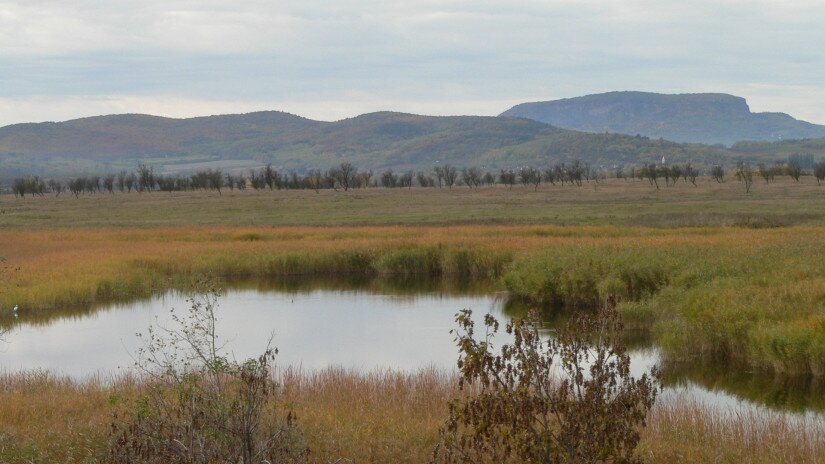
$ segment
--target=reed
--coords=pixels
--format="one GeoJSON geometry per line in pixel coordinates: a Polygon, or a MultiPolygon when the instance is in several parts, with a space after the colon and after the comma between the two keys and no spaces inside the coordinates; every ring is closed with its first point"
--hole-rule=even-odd
{"type": "MultiPolygon", "coordinates": [[[[424,369],[415,372],[381,371],[362,373],[343,369],[332,368],[308,373],[299,369],[285,369],[278,374],[283,387],[283,400],[296,412],[299,426],[316,462],[325,463],[341,458],[363,463],[427,463],[438,436],[438,430],[447,416],[447,401],[459,393],[456,375],[433,369],[424,369]]],[[[133,377],[77,382],[46,373],[15,373],[0,375],[0,461],[12,464],[38,462],[85,463],[101,462],[104,458],[112,413],[129,406],[143,387],[142,381],[133,377]]],[[[825,459],[825,420],[820,416],[800,416],[756,408],[722,411],[693,399],[676,396],[663,399],[649,414],[638,451],[650,463],[708,463],[731,462],[773,463],[816,463],[825,459]]]]}
{"type": "Polygon", "coordinates": [[[0,231],[0,255],[6,258],[0,277],[0,325],[11,322],[9,308],[20,304],[23,320],[43,319],[59,308],[83,307],[121,299],[144,297],[173,288],[185,289],[202,276],[222,279],[303,276],[431,276],[455,278],[501,278],[508,289],[524,299],[573,307],[595,306],[607,294],[619,295],[624,302],[620,308],[630,326],[650,331],[671,359],[722,356],[756,367],[790,375],[825,375],[825,269],[821,265],[825,256],[825,229],[818,227],[794,227],[778,229],[708,228],[669,229],[605,226],[475,226],[419,227],[388,226],[384,227],[341,227],[227,228],[122,230],[118,229],[72,230],[0,231]]]}
{"type": "Polygon", "coordinates": [[[825,236],[820,229],[791,228],[786,230],[760,230],[689,236],[623,237],[607,242],[575,240],[569,246],[548,248],[521,255],[506,271],[503,278],[508,288],[518,295],[539,302],[575,307],[594,306],[608,294],[619,295],[623,301],[620,309],[630,326],[647,328],[672,360],[693,360],[697,357],[722,357],[783,374],[821,376],[825,373],[825,269],[820,264],[825,258],[825,249],[819,245],[825,236]]]}

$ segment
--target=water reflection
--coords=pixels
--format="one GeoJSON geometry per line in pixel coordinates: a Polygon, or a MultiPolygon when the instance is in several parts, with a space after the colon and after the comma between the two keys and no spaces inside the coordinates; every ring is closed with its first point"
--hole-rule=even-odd
{"type": "MultiPolygon", "coordinates": [[[[814,411],[825,411],[825,382],[812,376],[790,377],[769,372],[755,371],[749,366],[733,363],[729,360],[704,358],[691,361],[672,362],[658,349],[648,330],[625,330],[622,339],[632,357],[634,374],[638,375],[657,365],[662,373],[662,383],[668,395],[685,392],[721,406],[734,408],[741,406],[742,400],[772,409],[797,412],[814,411]]],[[[537,311],[543,322],[543,329],[549,336],[557,328],[568,322],[574,313],[562,307],[549,305],[539,306],[532,302],[518,298],[508,298],[502,306],[502,313],[510,317],[524,317],[532,311],[537,311]]]]}
{"type": "MultiPolygon", "coordinates": [[[[259,354],[273,331],[280,351],[279,363],[319,369],[333,364],[365,370],[380,367],[415,369],[426,366],[453,369],[458,353],[449,331],[455,327],[454,316],[459,309],[472,308],[479,321],[487,311],[499,317],[524,317],[534,306],[522,300],[511,298],[493,281],[432,279],[340,277],[336,278],[303,278],[223,282],[230,289],[221,300],[219,330],[238,359],[259,354]]],[[[156,321],[168,325],[170,309],[185,310],[188,306],[184,293],[168,292],[148,299],[67,309],[47,314],[27,314],[24,308],[0,348],[0,367],[9,370],[42,368],[79,377],[127,369],[134,363],[130,355],[140,346],[135,333],[144,330],[156,321]]],[[[722,362],[670,363],[660,353],[646,332],[627,332],[625,339],[633,361],[633,372],[638,375],[657,364],[662,368],[666,395],[684,392],[727,407],[737,407],[742,399],[772,408],[794,411],[825,411],[825,385],[810,379],[786,379],[722,362]]],[[[571,312],[560,308],[538,308],[544,322],[543,329],[550,337],[555,329],[569,320],[571,312]]]]}
{"type": "MultiPolygon", "coordinates": [[[[220,299],[219,332],[236,358],[242,359],[258,355],[274,331],[276,345],[280,348],[279,363],[319,369],[331,365],[363,369],[381,368],[414,369],[429,365],[448,370],[456,365],[457,351],[449,332],[454,326],[454,313],[463,308],[472,308],[480,317],[489,312],[499,315],[503,299],[502,294],[482,292],[480,287],[454,282],[432,281],[427,288],[420,284],[401,292],[396,281],[371,282],[359,290],[345,289],[352,282],[328,281],[324,285],[295,281],[236,282],[220,299]]],[[[160,326],[171,326],[170,310],[184,311],[190,306],[181,292],[170,292],[147,300],[114,304],[102,308],[62,312],[50,320],[22,315],[2,346],[0,366],[8,370],[42,368],[79,377],[128,368],[134,363],[129,353],[135,353],[140,345],[136,333],[157,322],[160,326]]]]}
{"type": "Polygon", "coordinates": [[[715,363],[711,362],[673,363],[666,360],[662,363],[663,385],[670,388],[697,386],[709,391],[721,391],[773,409],[798,412],[811,411],[825,411],[825,383],[811,376],[792,377],[777,375],[770,372],[752,371],[746,366],[738,366],[722,361],[715,363]]]}

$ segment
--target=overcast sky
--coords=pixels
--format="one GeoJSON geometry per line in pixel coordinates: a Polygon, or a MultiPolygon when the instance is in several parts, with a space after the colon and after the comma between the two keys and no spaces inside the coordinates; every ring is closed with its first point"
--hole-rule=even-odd
{"type": "Polygon", "coordinates": [[[31,121],[62,120],[89,115],[135,112],[179,117],[270,109],[282,110],[318,119],[333,120],[381,109],[430,114],[472,114],[495,115],[518,102],[555,99],[613,90],[643,90],[672,93],[695,92],[726,92],[746,97],[754,111],[782,111],[813,122],[825,123],[825,1],[815,0],[630,0],[578,1],[556,0],[269,0],[104,0],[0,0],[0,125],[31,121]]]}

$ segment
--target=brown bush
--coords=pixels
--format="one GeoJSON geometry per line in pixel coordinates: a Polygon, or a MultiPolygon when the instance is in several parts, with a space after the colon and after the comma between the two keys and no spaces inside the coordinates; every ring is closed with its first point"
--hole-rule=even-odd
{"type": "Polygon", "coordinates": [[[492,353],[493,336],[499,331],[499,322],[490,315],[485,316],[486,336],[475,339],[475,329],[469,309],[457,314],[458,331],[454,331],[461,354],[458,364],[462,378],[461,385],[468,395],[451,401],[449,408],[449,417],[441,431],[441,441],[435,450],[433,463],[629,463],[638,461],[634,454],[647,413],[653,405],[658,391],[658,373],[653,372],[635,380],[630,373],[630,360],[618,336],[622,327],[612,298],[597,315],[581,315],[546,342],[538,332],[538,320],[535,316],[506,324],[505,332],[513,336],[514,342],[502,346],[499,353],[492,353]]]}
{"type": "Polygon", "coordinates": [[[215,311],[218,293],[213,290],[203,296],[190,299],[192,305],[187,316],[174,315],[173,320],[177,325],[175,329],[150,328],[145,346],[140,350],[136,365],[149,379],[148,391],[137,399],[133,407],[116,415],[111,431],[108,463],[178,463],[185,464],[240,463],[294,463],[304,461],[307,452],[300,442],[292,412],[281,412],[280,390],[272,375],[272,366],[277,350],[270,347],[256,359],[238,362],[225,357],[217,340],[215,311]]]}

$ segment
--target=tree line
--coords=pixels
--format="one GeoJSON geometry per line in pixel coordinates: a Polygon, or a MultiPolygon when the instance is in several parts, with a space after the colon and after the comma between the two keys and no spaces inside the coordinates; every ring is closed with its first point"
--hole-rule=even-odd
{"type": "MultiPolygon", "coordinates": [[[[122,171],[117,174],[82,176],[63,181],[32,176],[14,179],[11,192],[18,197],[51,194],[58,196],[66,192],[78,198],[81,194],[146,192],[159,191],[165,192],[211,190],[220,194],[225,190],[313,190],[317,192],[323,189],[347,191],[351,189],[382,187],[389,188],[436,187],[440,188],[493,186],[499,184],[511,189],[518,184],[537,190],[541,184],[576,186],[591,182],[599,183],[609,178],[646,180],[658,190],[662,180],[666,186],[676,185],[679,181],[696,186],[696,180],[703,173],[689,162],[682,164],[649,163],[641,166],[605,168],[595,168],[586,162],[575,160],[569,163],[559,162],[544,168],[526,166],[515,169],[502,169],[495,173],[475,167],[458,168],[449,164],[437,166],[428,171],[398,171],[387,169],[377,174],[372,170],[360,170],[348,161],[328,170],[311,169],[302,174],[292,171],[279,171],[269,164],[258,170],[251,170],[247,175],[223,172],[219,169],[199,170],[190,175],[157,174],[153,167],[141,164],[132,172],[122,171]]],[[[769,166],[760,162],[755,168],[746,162],[739,162],[731,172],[719,164],[710,168],[706,174],[721,184],[730,176],[744,183],[748,193],[756,176],[763,178],[766,183],[772,183],[777,176],[786,175],[797,181],[808,172],[802,168],[803,162],[796,154],[783,161],[769,166]]],[[[825,161],[811,163],[811,173],[820,184],[825,178],[825,161]]]]}

